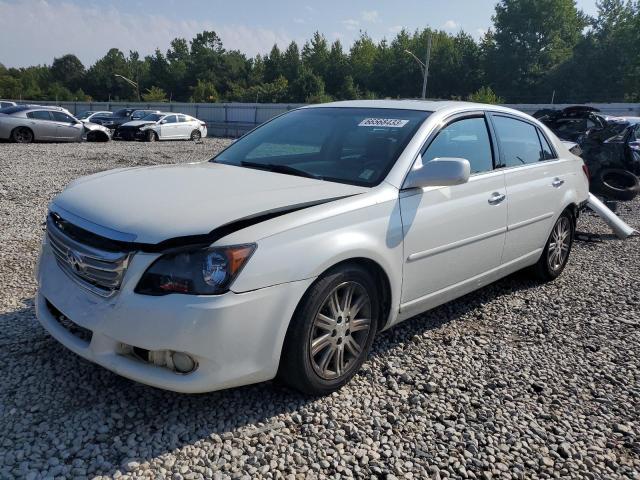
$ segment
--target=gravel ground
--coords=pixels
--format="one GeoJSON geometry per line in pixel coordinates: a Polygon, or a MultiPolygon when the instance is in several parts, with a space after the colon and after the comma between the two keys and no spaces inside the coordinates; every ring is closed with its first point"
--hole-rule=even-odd
{"type": "MultiPolygon", "coordinates": [[[[577,241],[569,265],[560,280],[540,286],[520,273],[407,322],[379,336],[364,370],[344,389],[326,398],[310,399],[268,383],[203,395],[174,394],[133,383],[77,357],[52,339],[37,323],[32,303],[36,288],[33,275],[47,202],[73,178],[105,169],[131,165],[205,160],[227,142],[209,139],[202,143],[31,145],[0,144],[0,349],[0,478],[100,477],[127,478],[469,478],[640,478],[640,258],[637,238],[624,242],[613,238],[599,218],[584,214],[577,230],[597,235],[592,242],[577,241]]],[[[622,205],[619,214],[633,226],[640,229],[640,200],[622,205]]]]}

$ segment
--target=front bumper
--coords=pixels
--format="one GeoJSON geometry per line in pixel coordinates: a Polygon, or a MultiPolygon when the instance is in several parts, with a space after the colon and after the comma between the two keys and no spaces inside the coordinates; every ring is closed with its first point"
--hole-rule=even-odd
{"type": "Polygon", "coordinates": [[[46,330],[62,344],[77,354],[127,378],[160,388],[187,393],[199,393],[264,381],[274,378],[277,372],[282,346],[288,325],[299,300],[313,280],[306,280],[278,285],[244,293],[229,293],[217,296],[192,296],[176,294],[159,297],[140,295],[132,292],[140,276],[157,256],[153,254],[136,254],[130,264],[120,291],[111,298],[102,298],[85,290],[60,269],[45,239],[38,270],[39,288],[36,305],[37,317],[46,330]],[[190,374],[181,374],[167,368],[157,366],[124,354],[122,344],[152,351],[167,350],[187,353],[197,360],[198,368],[190,374]],[[47,302],[78,326],[91,331],[91,338],[88,342],[75,335],[58,321],[47,302]]]}

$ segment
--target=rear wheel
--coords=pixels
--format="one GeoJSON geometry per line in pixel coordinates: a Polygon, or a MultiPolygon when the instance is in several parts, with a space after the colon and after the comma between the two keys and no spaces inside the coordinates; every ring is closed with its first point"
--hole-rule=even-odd
{"type": "Polygon", "coordinates": [[[569,211],[565,211],[557,220],[552,230],[542,255],[534,267],[537,277],[543,281],[551,281],[558,277],[564,269],[568,261],[572,246],[574,234],[574,220],[572,215],[569,211]]]}
{"type": "Polygon", "coordinates": [[[200,131],[198,130],[193,130],[191,133],[190,138],[191,140],[196,141],[200,140],[202,135],[200,131]]]}
{"type": "Polygon", "coordinates": [[[29,128],[23,127],[19,127],[14,129],[11,135],[12,141],[16,143],[32,143],[34,139],[33,132],[29,128]]]}
{"type": "Polygon", "coordinates": [[[146,136],[146,140],[149,142],[154,142],[158,140],[158,136],[157,135],[154,131],[150,130],[148,130],[146,136]]]}
{"type": "Polygon", "coordinates": [[[284,383],[304,393],[315,395],[323,395],[328,394],[340,388],[352,378],[366,359],[372,344],[378,324],[380,309],[378,303],[374,300],[378,297],[376,286],[369,273],[358,265],[344,265],[326,274],[315,283],[304,296],[294,315],[286,337],[278,377],[284,383]]]}

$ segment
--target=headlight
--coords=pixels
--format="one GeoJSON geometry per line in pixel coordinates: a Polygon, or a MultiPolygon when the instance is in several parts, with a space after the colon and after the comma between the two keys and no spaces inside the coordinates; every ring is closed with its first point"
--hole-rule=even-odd
{"type": "Polygon", "coordinates": [[[194,295],[212,295],[224,293],[242,269],[255,250],[255,243],[235,246],[207,248],[163,255],[152,264],[143,275],[135,290],[136,293],[148,295],[164,295],[174,293],[178,293],[194,295]]]}

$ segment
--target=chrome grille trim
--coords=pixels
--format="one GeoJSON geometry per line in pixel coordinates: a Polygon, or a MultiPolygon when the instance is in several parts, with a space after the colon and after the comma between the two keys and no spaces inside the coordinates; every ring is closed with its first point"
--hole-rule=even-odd
{"type": "Polygon", "coordinates": [[[68,236],[61,230],[49,216],[47,220],[47,237],[52,251],[60,268],[73,280],[84,288],[99,296],[107,298],[112,296],[119,290],[131,256],[129,253],[105,251],[79,243],[68,236]]]}

